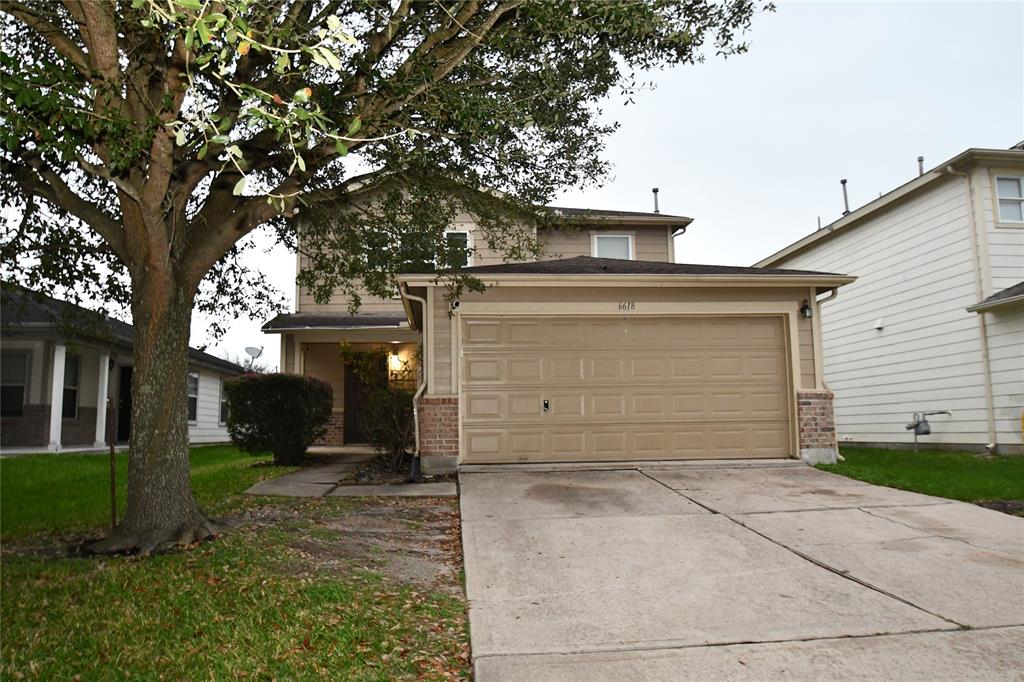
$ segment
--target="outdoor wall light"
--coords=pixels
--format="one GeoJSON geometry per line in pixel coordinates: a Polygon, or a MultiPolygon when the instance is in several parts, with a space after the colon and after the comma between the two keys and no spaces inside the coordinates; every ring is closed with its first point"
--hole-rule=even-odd
{"type": "Polygon", "coordinates": [[[808,300],[804,300],[799,312],[804,319],[811,319],[813,316],[813,308],[809,304],[808,300]]]}
{"type": "Polygon", "coordinates": [[[397,353],[390,353],[388,356],[388,365],[391,372],[397,372],[401,370],[403,365],[402,361],[400,357],[397,353]]]}

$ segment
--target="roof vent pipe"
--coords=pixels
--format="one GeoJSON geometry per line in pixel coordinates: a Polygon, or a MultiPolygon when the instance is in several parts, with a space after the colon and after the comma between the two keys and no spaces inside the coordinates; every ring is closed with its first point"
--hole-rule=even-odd
{"type": "Polygon", "coordinates": [[[654,204],[654,214],[659,214],[660,213],[659,209],[658,198],[659,188],[656,187],[652,189],[654,204]]]}
{"type": "Polygon", "coordinates": [[[850,214],[849,206],[847,190],[847,179],[844,178],[840,180],[842,186],[844,205],[843,216],[850,214]]]}
{"type": "Polygon", "coordinates": [[[919,176],[923,175],[924,171],[924,158],[922,155],[917,157],[919,176]]]}

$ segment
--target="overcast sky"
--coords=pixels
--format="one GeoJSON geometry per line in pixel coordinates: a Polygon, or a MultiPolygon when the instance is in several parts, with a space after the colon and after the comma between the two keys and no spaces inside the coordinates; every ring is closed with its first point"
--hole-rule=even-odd
{"type": "MultiPolygon", "coordinates": [[[[842,210],[841,178],[847,178],[852,209],[916,176],[918,155],[923,155],[928,169],[970,147],[1006,148],[1024,139],[1024,2],[782,2],[775,13],[756,16],[749,38],[750,52],[727,60],[711,58],[704,64],[649,74],[657,89],[639,94],[634,105],[607,104],[605,114],[622,125],[608,143],[605,156],[614,164],[613,178],[602,188],[565,192],[556,205],[647,211],[652,209],[651,187],[660,187],[661,212],[686,215],[695,220],[677,243],[677,261],[747,266],[814,230],[838,218],[842,210]]],[[[259,333],[260,321],[239,320],[212,353],[239,356],[247,345],[266,346],[264,360],[276,367],[279,355],[278,337],[259,333]]],[[[292,300],[294,293],[295,257],[279,247],[251,258],[254,266],[263,268],[292,300]]],[[[202,324],[196,324],[193,342],[202,343],[202,324]]]]}

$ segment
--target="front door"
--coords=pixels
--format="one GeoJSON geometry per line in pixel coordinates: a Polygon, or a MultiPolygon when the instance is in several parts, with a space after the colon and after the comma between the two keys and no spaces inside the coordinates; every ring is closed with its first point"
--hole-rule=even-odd
{"type": "Polygon", "coordinates": [[[120,367],[117,412],[117,442],[126,442],[130,439],[131,429],[132,403],[132,381],[133,367],[120,367]]]}
{"type": "MultiPolygon", "coordinates": [[[[352,365],[346,363],[345,370],[344,407],[344,442],[348,444],[369,442],[369,436],[366,422],[367,418],[367,404],[369,392],[369,388],[359,375],[353,369],[352,365]]],[[[383,360],[379,369],[386,381],[387,365],[383,360]]]]}

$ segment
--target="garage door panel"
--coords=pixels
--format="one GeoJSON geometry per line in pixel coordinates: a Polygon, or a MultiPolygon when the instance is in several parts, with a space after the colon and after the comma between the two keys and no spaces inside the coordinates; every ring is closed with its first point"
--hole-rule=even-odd
{"type": "Polygon", "coordinates": [[[792,413],[785,328],[781,316],[748,317],[580,318],[471,318],[476,324],[463,320],[463,461],[470,462],[767,457],[791,455],[792,413]],[[541,408],[546,398],[550,410],[541,408]]]}
{"type": "Polygon", "coordinates": [[[577,422],[581,417],[588,420],[613,419],[635,420],[656,419],[676,421],[785,420],[789,411],[785,390],[772,387],[741,386],[725,387],[708,386],[699,390],[681,391],[668,386],[652,389],[608,386],[604,388],[547,390],[543,388],[525,389],[475,389],[465,391],[463,397],[465,405],[463,421],[469,423],[492,421],[499,416],[506,421],[519,424],[577,422]],[[543,402],[548,399],[549,412],[543,412],[543,402]]]}

